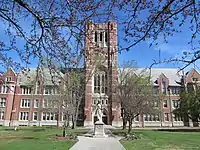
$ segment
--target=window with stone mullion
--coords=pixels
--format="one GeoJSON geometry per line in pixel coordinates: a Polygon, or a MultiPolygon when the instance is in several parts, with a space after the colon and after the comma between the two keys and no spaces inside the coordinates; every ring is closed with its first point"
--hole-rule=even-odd
{"type": "Polygon", "coordinates": [[[106,88],[107,90],[106,85],[106,76],[105,72],[100,72],[94,75],[94,93],[106,93],[106,88]]]}

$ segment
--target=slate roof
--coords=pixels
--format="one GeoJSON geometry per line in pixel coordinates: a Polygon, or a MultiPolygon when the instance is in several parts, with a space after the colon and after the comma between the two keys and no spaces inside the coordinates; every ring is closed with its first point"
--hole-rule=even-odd
{"type": "MultiPolygon", "coordinates": [[[[18,73],[18,77],[19,77],[18,83],[21,85],[29,85],[34,84],[35,80],[36,82],[37,72],[37,68],[29,68],[31,69],[24,70],[18,73]]],[[[43,68],[42,72],[41,73],[43,77],[44,75],[44,85],[55,85],[52,81],[52,76],[49,69],[47,68],[43,68]]],[[[64,76],[64,74],[62,72],[58,71],[54,74],[55,78],[55,83],[58,83],[59,82],[59,78],[64,76]]]]}
{"type": "MultiPolygon", "coordinates": [[[[175,82],[178,81],[180,81],[181,76],[178,73],[178,69],[176,68],[152,68],[151,71],[151,75],[150,74],[150,69],[144,68],[134,68],[133,70],[133,74],[134,73],[137,75],[142,75],[147,76],[145,77],[151,76],[151,77],[152,82],[155,82],[160,75],[163,74],[167,77],[169,81],[169,85],[174,86],[181,86],[175,82]]],[[[126,68],[125,71],[128,70],[126,71],[130,70],[130,68],[126,68]]],[[[154,85],[158,85],[156,84],[154,83],[154,85]]]]}

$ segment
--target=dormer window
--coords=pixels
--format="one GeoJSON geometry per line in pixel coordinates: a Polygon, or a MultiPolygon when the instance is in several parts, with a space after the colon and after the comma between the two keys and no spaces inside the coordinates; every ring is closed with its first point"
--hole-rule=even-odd
{"type": "Polygon", "coordinates": [[[198,78],[194,78],[196,77],[192,78],[192,81],[196,82],[197,80],[198,82],[198,78]]]}
{"type": "Polygon", "coordinates": [[[22,88],[22,93],[23,95],[27,95],[31,94],[31,88],[29,87],[24,87],[26,86],[20,88],[22,88]]]}
{"type": "Polygon", "coordinates": [[[6,82],[9,82],[13,79],[11,77],[6,77],[6,82]]]}

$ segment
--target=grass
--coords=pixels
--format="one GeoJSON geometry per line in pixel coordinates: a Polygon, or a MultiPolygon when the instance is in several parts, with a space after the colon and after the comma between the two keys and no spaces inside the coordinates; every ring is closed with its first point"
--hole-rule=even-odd
{"type": "Polygon", "coordinates": [[[200,132],[168,132],[158,131],[142,130],[138,130],[134,132],[142,138],[140,139],[129,141],[122,140],[121,142],[127,150],[200,150],[200,141],[199,143],[200,136],[200,132]]]}
{"type": "MultiPolygon", "coordinates": [[[[48,128],[28,127],[23,127],[16,131],[12,130],[5,130],[5,128],[1,127],[0,130],[0,150],[67,150],[77,141],[73,140],[56,140],[56,135],[62,135],[62,129],[54,128],[48,128]]],[[[71,133],[76,134],[84,133],[86,131],[74,130],[67,130],[67,133],[71,133]]]]}
{"type": "MultiPolygon", "coordinates": [[[[38,127],[20,127],[17,131],[11,130],[5,130],[5,127],[0,127],[0,150],[67,150],[77,141],[73,140],[65,140],[61,141],[55,139],[56,135],[62,135],[62,129],[56,128],[42,127],[44,128],[38,127]]],[[[134,130],[134,133],[141,137],[140,139],[130,141],[122,140],[121,142],[127,150],[200,150],[200,141],[199,143],[200,136],[200,132],[166,132],[162,131],[142,130],[134,130]]],[[[67,134],[79,135],[83,134],[87,132],[87,130],[74,130],[68,129],[67,134]]],[[[120,135],[125,133],[121,130],[113,130],[113,133],[120,135]]]]}

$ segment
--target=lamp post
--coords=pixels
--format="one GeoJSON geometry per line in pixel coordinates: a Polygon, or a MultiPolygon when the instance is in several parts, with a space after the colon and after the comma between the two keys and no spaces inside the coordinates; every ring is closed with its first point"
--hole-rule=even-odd
{"type": "Polygon", "coordinates": [[[63,104],[62,106],[62,110],[66,110],[67,112],[64,122],[63,129],[63,137],[67,136],[66,135],[66,117],[68,117],[68,105],[65,107],[63,104]]]}
{"type": "Polygon", "coordinates": [[[169,96],[169,100],[170,110],[170,118],[172,126],[173,127],[174,126],[173,122],[173,118],[172,113],[173,115],[172,111],[172,107],[171,98],[169,85],[167,88],[169,96]]]}

